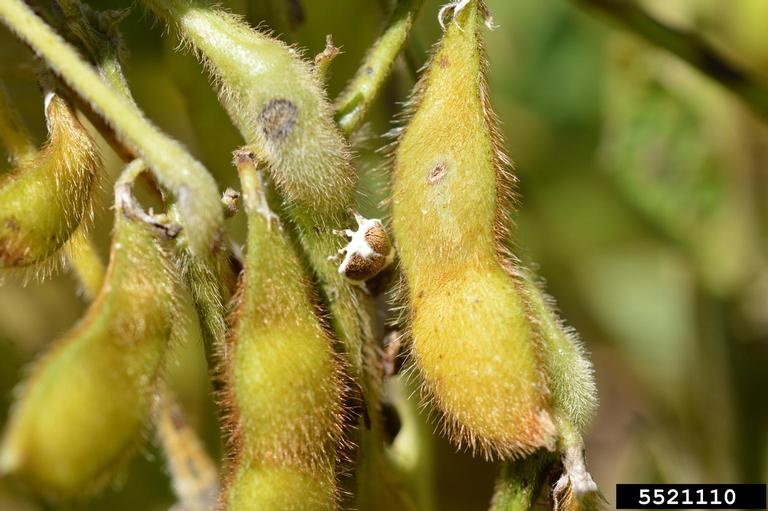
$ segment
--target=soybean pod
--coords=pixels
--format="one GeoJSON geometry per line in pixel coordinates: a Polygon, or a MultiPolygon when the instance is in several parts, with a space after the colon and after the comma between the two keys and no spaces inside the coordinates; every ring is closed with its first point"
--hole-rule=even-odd
{"type": "Polygon", "coordinates": [[[454,15],[412,98],[410,119],[402,134],[395,153],[392,216],[395,239],[406,284],[413,359],[422,377],[426,394],[443,414],[445,426],[454,442],[490,457],[510,458],[530,453],[541,447],[554,448],[555,430],[548,401],[547,379],[542,361],[540,340],[532,325],[505,241],[512,179],[506,158],[499,148],[499,137],[486,92],[484,55],[480,33],[485,7],[478,1],[456,3],[454,15]]]}
{"type": "Polygon", "coordinates": [[[547,295],[531,270],[521,268],[517,271],[534,324],[542,339],[544,358],[551,394],[550,398],[553,414],[567,421],[580,433],[584,433],[595,413],[598,403],[592,365],[576,332],[564,323],[557,313],[554,299],[547,295]]]}
{"type": "Polygon", "coordinates": [[[25,383],[5,433],[0,451],[0,471],[17,475],[50,495],[65,497],[81,495],[95,489],[109,478],[127,457],[141,436],[143,426],[149,414],[153,394],[177,317],[176,304],[177,282],[171,259],[162,239],[167,232],[158,226],[149,224],[138,214],[127,184],[120,181],[116,188],[115,223],[110,260],[103,286],[84,316],[74,328],[57,341],[36,365],[25,383]]]}
{"type": "Polygon", "coordinates": [[[226,359],[226,404],[232,411],[235,451],[235,459],[225,486],[223,508],[232,511],[255,510],[314,510],[335,509],[338,497],[335,479],[336,450],[341,438],[343,388],[340,365],[334,352],[331,339],[320,319],[309,281],[294,247],[288,239],[278,218],[269,209],[253,155],[245,150],[236,154],[235,161],[240,174],[245,211],[248,218],[247,252],[244,271],[236,300],[231,337],[226,359]]]}
{"type": "Polygon", "coordinates": [[[42,262],[56,254],[79,226],[88,219],[91,212],[91,193],[99,177],[101,162],[97,145],[76,117],[74,111],[68,102],[53,92],[49,92],[45,99],[45,109],[49,138],[47,145],[34,155],[19,160],[16,167],[0,180],[0,268],[19,267],[27,266],[42,262]]]}

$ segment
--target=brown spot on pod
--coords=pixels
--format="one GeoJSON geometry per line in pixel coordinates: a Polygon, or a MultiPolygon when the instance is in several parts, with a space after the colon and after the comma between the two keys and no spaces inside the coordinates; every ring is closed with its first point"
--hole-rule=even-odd
{"type": "Polygon", "coordinates": [[[298,109],[292,101],[282,98],[268,100],[257,118],[263,134],[269,141],[276,142],[285,140],[293,130],[298,120],[298,109]]]}
{"type": "Polygon", "coordinates": [[[447,165],[443,162],[438,162],[435,166],[431,168],[428,174],[427,180],[431,185],[439,181],[444,177],[447,172],[447,165]]]}

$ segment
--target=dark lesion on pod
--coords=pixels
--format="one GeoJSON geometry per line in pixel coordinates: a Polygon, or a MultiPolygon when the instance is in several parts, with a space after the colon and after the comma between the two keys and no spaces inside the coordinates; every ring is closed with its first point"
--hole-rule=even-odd
{"type": "Polygon", "coordinates": [[[279,142],[285,140],[293,130],[298,120],[298,107],[291,101],[284,98],[278,98],[268,101],[262,109],[258,117],[258,121],[262,131],[267,140],[275,142],[279,142]]]}
{"type": "Polygon", "coordinates": [[[443,161],[439,162],[430,169],[427,176],[427,183],[433,184],[439,181],[444,177],[447,172],[447,164],[443,161]]]}

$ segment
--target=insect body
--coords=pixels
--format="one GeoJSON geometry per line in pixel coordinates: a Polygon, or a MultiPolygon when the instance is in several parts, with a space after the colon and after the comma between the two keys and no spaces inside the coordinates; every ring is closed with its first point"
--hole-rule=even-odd
{"type": "Polygon", "coordinates": [[[394,249],[380,219],[367,219],[355,212],[355,218],[358,224],[358,229],[354,231],[350,229],[336,232],[349,238],[349,243],[339,251],[339,255],[345,255],[338,269],[339,273],[356,283],[362,283],[378,274],[391,263],[394,258],[394,249]]]}

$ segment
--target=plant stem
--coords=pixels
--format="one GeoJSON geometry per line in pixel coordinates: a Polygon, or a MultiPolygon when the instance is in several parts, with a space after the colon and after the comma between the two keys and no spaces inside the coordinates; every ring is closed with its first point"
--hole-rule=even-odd
{"type": "Polygon", "coordinates": [[[386,29],[376,42],[368,53],[353,79],[335,101],[336,117],[337,123],[345,134],[349,135],[357,129],[363,121],[372,103],[376,98],[391,70],[396,58],[405,44],[415,18],[424,0],[399,0],[386,29]]]}
{"type": "Polygon", "coordinates": [[[216,183],[203,166],[184,150],[182,146],[164,134],[146,118],[130,101],[116,92],[100,78],[96,71],[79,57],[77,51],[57,34],[44,22],[21,0],[3,0],[0,4],[0,20],[36,51],[62,79],[98,111],[126,144],[143,158],[162,184],[174,193],[179,207],[182,225],[186,231],[192,253],[197,256],[208,257],[217,240],[223,220],[216,183]]]}
{"type": "Polygon", "coordinates": [[[173,509],[196,511],[214,509],[219,492],[218,473],[216,466],[206,451],[203,443],[195,431],[186,421],[179,401],[167,387],[161,386],[156,399],[154,414],[154,422],[157,436],[164,452],[173,487],[179,502],[173,509]]]}
{"type": "Polygon", "coordinates": [[[405,376],[401,373],[388,379],[386,383],[387,394],[395,407],[401,420],[401,427],[388,452],[393,463],[403,475],[410,493],[419,511],[432,511],[436,510],[435,497],[435,449],[432,432],[432,428],[424,414],[420,413],[419,394],[419,383],[416,378],[405,376]]]}
{"type": "Polygon", "coordinates": [[[768,120],[768,85],[759,77],[739,68],[699,35],[694,33],[669,26],[655,19],[635,2],[626,0],[571,0],[580,5],[598,11],[622,27],[648,42],[677,56],[733,93],[762,118],[768,120]]]}
{"type": "Polygon", "coordinates": [[[22,118],[14,107],[11,99],[8,95],[4,85],[0,80],[0,140],[6,147],[11,163],[15,163],[21,160],[31,157],[36,154],[37,150],[22,118]]]}
{"type": "MultiPolygon", "coordinates": [[[[66,40],[82,50],[84,54],[95,66],[98,73],[106,83],[136,106],[121,67],[119,51],[121,41],[117,25],[127,11],[118,11],[96,12],[79,0],[55,0],[53,4],[58,28],[66,40]]],[[[101,116],[88,101],[84,100],[75,93],[69,98],[97,129],[118,155],[127,163],[137,158],[137,154],[123,144],[101,116]]]]}
{"type": "Polygon", "coordinates": [[[55,0],[54,4],[61,12],[64,27],[78,44],[83,47],[94,62],[102,79],[115,90],[133,101],[131,94],[121,68],[118,49],[120,42],[116,26],[125,13],[121,12],[113,12],[98,13],[79,0],[55,0]]]}
{"type": "Polygon", "coordinates": [[[339,55],[340,51],[333,43],[332,37],[329,33],[326,38],[326,45],[323,51],[314,57],[313,73],[319,82],[326,83],[327,81],[328,70],[332,61],[339,55]]]}

